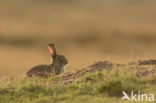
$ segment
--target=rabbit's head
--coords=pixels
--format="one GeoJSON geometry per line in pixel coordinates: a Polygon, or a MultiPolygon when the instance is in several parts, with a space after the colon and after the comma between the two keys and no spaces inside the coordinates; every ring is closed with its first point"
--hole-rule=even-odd
{"type": "Polygon", "coordinates": [[[64,55],[59,55],[56,53],[56,49],[54,44],[48,44],[48,48],[49,52],[50,53],[53,60],[53,64],[62,65],[62,66],[67,64],[68,62],[68,61],[64,55]]]}

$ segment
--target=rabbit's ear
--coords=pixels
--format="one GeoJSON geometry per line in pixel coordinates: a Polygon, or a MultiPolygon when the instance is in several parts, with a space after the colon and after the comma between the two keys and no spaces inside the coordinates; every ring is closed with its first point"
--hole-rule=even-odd
{"type": "Polygon", "coordinates": [[[48,44],[48,48],[49,52],[52,56],[55,56],[56,55],[56,51],[55,46],[54,44],[48,44]]]}

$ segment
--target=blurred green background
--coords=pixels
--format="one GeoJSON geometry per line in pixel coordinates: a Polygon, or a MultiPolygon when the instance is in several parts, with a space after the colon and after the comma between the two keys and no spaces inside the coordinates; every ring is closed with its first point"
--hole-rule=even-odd
{"type": "Polygon", "coordinates": [[[126,63],[133,60],[142,59],[156,58],[155,51],[156,53],[156,11],[155,0],[0,0],[0,67],[0,75],[22,75],[29,69],[34,65],[43,64],[48,64],[50,61],[50,57],[48,53],[47,46],[48,43],[55,43],[59,54],[64,54],[68,58],[69,62],[68,66],[66,66],[66,71],[71,71],[82,68],[97,61],[102,60],[108,60],[113,62],[122,63],[126,63]]]}

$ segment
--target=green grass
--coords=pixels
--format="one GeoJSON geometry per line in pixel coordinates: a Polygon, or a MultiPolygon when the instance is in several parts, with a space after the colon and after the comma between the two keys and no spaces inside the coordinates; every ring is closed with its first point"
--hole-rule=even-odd
{"type": "Polygon", "coordinates": [[[156,78],[154,78],[156,74],[151,74],[146,77],[137,77],[136,72],[134,71],[129,72],[129,68],[128,66],[126,67],[117,67],[112,70],[113,71],[104,70],[100,72],[90,73],[78,79],[79,83],[75,82],[67,85],[60,82],[61,83],[55,84],[51,84],[51,80],[55,79],[53,78],[48,78],[44,79],[40,78],[34,78],[32,79],[26,78],[9,80],[9,84],[1,83],[0,86],[0,103],[88,103],[131,103],[130,101],[122,100],[121,99],[123,90],[129,93],[133,90],[134,92],[138,92],[139,91],[143,93],[154,93],[156,96],[156,92],[153,92],[156,90],[155,85],[156,78]]]}

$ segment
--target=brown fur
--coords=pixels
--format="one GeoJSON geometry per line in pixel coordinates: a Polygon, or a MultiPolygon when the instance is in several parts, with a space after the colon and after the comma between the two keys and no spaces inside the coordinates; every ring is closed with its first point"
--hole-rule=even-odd
{"type": "Polygon", "coordinates": [[[55,45],[53,44],[48,44],[48,48],[49,52],[50,53],[53,60],[53,62],[51,64],[47,65],[45,64],[32,67],[26,74],[28,77],[37,76],[45,76],[43,77],[48,76],[54,74],[59,74],[63,72],[64,72],[64,67],[68,62],[69,61],[65,58],[66,57],[62,55],[58,55],[56,52],[55,45]]]}

